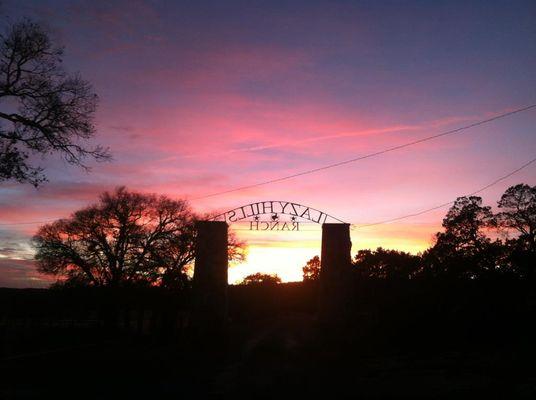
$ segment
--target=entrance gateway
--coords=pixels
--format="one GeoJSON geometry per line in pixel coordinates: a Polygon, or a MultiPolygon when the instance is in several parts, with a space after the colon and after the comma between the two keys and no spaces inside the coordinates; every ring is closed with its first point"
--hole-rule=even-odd
{"type": "Polygon", "coordinates": [[[283,201],[275,201],[271,200],[247,204],[218,215],[213,218],[215,220],[224,221],[229,223],[244,222],[249,222],[249,230],[261,230],[266,231],[270,230],[283,231],[299,231],[301,223],[305,222],[321,224],[328,223],[343,223],[345,222],[324,212],[314,208],[293,202],[283,201]]]}
{"type": "Polygon", "coordinates": [[[193,297],[191,313],[191,324],[196,330],[209,332],[214,329],[223,329],[227,321],[227,313],[228,259],[227,255],[228,239],[228,226],[233,223],[247,222],[251,231],[300,231],[300,223],[314,223],[322,225],[321,263],[319,293],[319,318],[323,321],[331,321],[340,318],[349,299],[351,255],[350,224],[317,209],[293,202],[268,200],[247,204],[217,215],[209,220],[196,222],[196,232],[195,261],[193,283],[193,297]]]}

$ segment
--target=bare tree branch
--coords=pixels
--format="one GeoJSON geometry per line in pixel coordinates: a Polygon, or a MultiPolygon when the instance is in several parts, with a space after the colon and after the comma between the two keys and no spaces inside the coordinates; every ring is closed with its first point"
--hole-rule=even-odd
{"type": "MultiPolygon", "coordinates": [[[[164,285],[170,287],[182,287],[187,281],[185,270],[192,264],[195,257],[195,222],[197,218],[192,212],[186,202],[181,200],[172,200],[167,197],[131,192],[120,186],[112,193],[105,192],[98,203],[75,212],[70,219],[63,219],[41,227],[33,240],[39,270],[43,273],[86,284],[115,286],[129,284],[164,285]]],[[[231,235],[229,242],[229,257],[237,262],[245,258],[244,244],[231,235]]]]}
{"type": "Polygon", "coordinates": [[[93,120],[98,100],[97,95],[93,93],[91,85],[78,75],[68,75],[61,67],[62,48],[53,46],[46,31],[39,24],[26,20],[10,27],[0,38],[0,105],[4,106],[0,114],[0,181],[13,180],[37,186],[46,180],[43,167],[32,165],[30,154],[60,154],[68,163],[87,169],[86,160],[106,161],[112,159],[108,150],[101,146],[88,147],[85,142],[96,134],[93,120]]]}

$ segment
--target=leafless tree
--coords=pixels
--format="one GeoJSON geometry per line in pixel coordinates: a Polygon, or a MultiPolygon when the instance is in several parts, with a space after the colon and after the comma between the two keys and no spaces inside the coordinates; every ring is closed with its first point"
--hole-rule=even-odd
{"type": "MultiPolygon", "coordinates": [[[[137,284],[162,285],[173,287],[180,286],[186,281],[185,271],[195,258],[195,215],[184,200],[174,200],[161,196],[131,192],[122,187],[111,193],[105,192],[98,203],[75,212],[71,218],[59,220],[41,227],[33,239],[39,271],[72,282],[98,286],[118,286],[128,284],[137,284]]],[[[244,245],[236,240],[230,242],[230,255],[241,252],[236,248],[244,245]]]]}
{"type": "Polygon", "coordinates": [[[31,155],[60,154],[68,163],[88,169],[83,160],[89,157],[98,161],[109,160],[110,156],[108,150],[100,146],[90,147],[85,142],[94,136],[95,130],[93,119],[98,99],[90,84],[78,75],[68,75],[61,66],[63,49],[54,45],[45,29],[35,22],[25,20],[11,25],[0,37],[0,181],[13,180],[23,183],[30,183],[36,186],[46,180],[43,167],[36,165],[31,155]]]}

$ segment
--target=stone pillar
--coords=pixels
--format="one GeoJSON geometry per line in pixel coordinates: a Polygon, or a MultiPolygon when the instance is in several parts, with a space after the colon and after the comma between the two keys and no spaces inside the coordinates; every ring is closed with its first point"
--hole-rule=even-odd
{"type": "Polygon", "coordinates": [[[228,296],[227,292],[228,286],[228,226],[226,222],[216,221],[199,221],[196,225],[197,234],[195,251],[196,255],[193,282],[193,293],[191,313],[191,326],[200,333],[213,333],[224,328],[227,320],[228,296]]]}
{"type": "Polygon", "coordinates": [[[334,322],[344,319],[351,304],[352,289],[350,225],[342,223],[324,223],[322,227],[321,264],[320,276],[319,311],[319,317],[321,322],[334,322]]]}

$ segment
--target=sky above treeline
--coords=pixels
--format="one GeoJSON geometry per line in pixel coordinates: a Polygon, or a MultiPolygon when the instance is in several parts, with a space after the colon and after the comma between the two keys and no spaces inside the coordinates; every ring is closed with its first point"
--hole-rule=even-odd
{"type": "MultiPolygon", "coordinates": [[[[89,80],[100,98],[96,142],[110,147],[114,160],[106,164],[93,164],[91,173],[69,167],[55,157],[42,160],[50,181],[41,187],[2,182],[0,188],[0,287],[43,287],[50,282],[35,272],[29,240],[41,222],[56,219],[96,201],[100,193],[123,184],[130,189],[190,199],[299,172],[374,152],[462,126],[536,102],[536,3],[532,1],[140,1],[6,1],[0,4],[2,26],[28,16],[48,26],[55,41],[65,46],[64,68],[89,80]]],[[[263,200],[285,200],[308,205],[359,226],[352,230],[353,253],[362,248],[388,247],[416,253],[429,247],[449,207],[392,223],[363,228],[358,225],[389,219],[433,207],[469,193],[514,170],[536,156],[536,109],[446,137],[351,164],[277,183],[189,202],[196,212],[224,211],[263,200]]],[[[231,283],[254,271],[278,273],[285,280],[300,280],[302,264],[320,252],[320,227],[309,223],[301,232],[254,232],[238,229],[237,235],[249,241],[249,262],[229,269],[231,283]]],[[[480,194],[486,204],[494,206],[506,188],[519,182],[536,185],[536,167],[532,166],[480,194]]]]}

